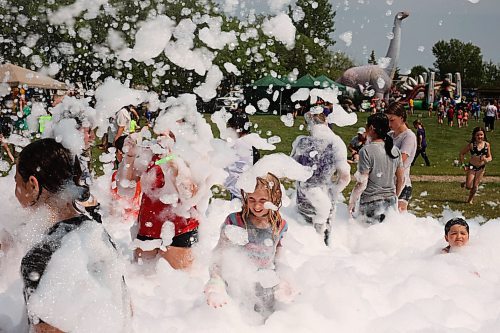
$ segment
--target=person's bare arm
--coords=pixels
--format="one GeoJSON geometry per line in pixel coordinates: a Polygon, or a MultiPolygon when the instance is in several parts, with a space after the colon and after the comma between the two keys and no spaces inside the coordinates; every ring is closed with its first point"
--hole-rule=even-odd
{"type": "Polygon", "coordinates": [[[462,166],[464,163],[464,159],[466,154],[469,152],[471,144],[469,143],[460,151],[459,156],[459,161],[462,166]]]}
{"type": "Polygon", "coordinates": [[[492,161],[491,144],[488,142],[484,143],[487,145],[488,150],[488,154],[485,156],[484,161],[485,162],[487,163],[492,161]]]}
{"type": "Polygon", "coordinates": [[[357,181],[357,182],[351,193],[349,201],[349,212],[352,214],[354,211],[356,203],[365,189],[366,189],[368,183],[369,173],[363,174],[358,173],[360,172],[356,172],[354,176],[356,177],[357,181]]]}
{"type": "Polygon", "coordinates": [[[396,171],[396,194],[398,198],[404,186],[404,168],[402,167],[398,167],[396,171]]]}

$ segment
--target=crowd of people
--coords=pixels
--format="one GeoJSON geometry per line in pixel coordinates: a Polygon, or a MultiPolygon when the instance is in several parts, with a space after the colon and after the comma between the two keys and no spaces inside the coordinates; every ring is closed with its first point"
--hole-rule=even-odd
{"type": "MultiPolygon", "coordinates": [[[[468,101],[464,98],[459,103],[453,99],[443,98],[438,102],[436,109],[438,124],[443,125],[446,117],[448,127],[456,126],[459,128],[468,127],[470,119],[477,122],[482,121],[486,131],[494,131],[495,127],[495,121],[500,118],[500,111],[498,101],[495,99],[480,100],[475,97],[472,100],[468,101]],[[481,113],[483,116],[481,119],[481,113]]],[[[429,105],[429,115],[430,117],[433,110],[433,106],[429,105]]]]}
{"type": "MultiPolygon", "coordinates": [[[[31,247],[21,262],[21,270],[30,325],[38,331],[71,331],[72,325],[47,309],[50,305],[40,305],[40,297],[34,297],[52,259],[72,250],[67,245],[68,239],[80,238],[82,248],[88,249],[87,267],[94,267],[89,274],[111,288],[109,298],[101,302],[108,305],[102,309],[111,322],[110,331],[124,331],[133,313],[133,307],[127,294],[126,281],[115,246],[102,224],[98,204],[90,193],[92,182],[89,157],[92,128],[85,119],[72,116],[83,135],[85,144],[80,154],[75,154],[53,137],[36,140],[25,147],[18,156],[15,177],[17,199],[25,209],[47,209],[47,228],[41,240],[31,247]]],[[[420,121],[413,122],[417,135],[407,125],[407,112],[403,103],[395,102],[368,117],[366,126],[360,127],[348,146],[330,128],[322,107],[313,107],[304,115],[309,135],[298,136],[293,144],[291,158],[313,173],[306,181],[297,181],[295,197],[298,211],[305,222],[313,226],[328,246],[340,194],[350,182],[350,165],[357,165],[356,182],[348,201],[348,210],[353,218],[370,224],[383,222],[390,211],[405,213],[412,196],[410,169],[420,154],[430,166],[426,153],[425,129],[420,121]]],[[[192,250],[202,236],[198,231],[202,215],[196,198],[200,196],[201,186],[192,175],[192,165],[180,156],[176,148],[179,139],[171,129],[165,129],[153,139],[154,144],[146,146],[141,143],[141,136],[136,133],[139,116],[133,104],[119,109],[111,120],[102,147],[116,153],[116,165],[109,186],[113,201],[122,202],[115,213],[133,221],[133,260],[139,263],[153,259],[165,260],[174,269],[189,271],[196,259],[192,250]]],[[[275,297],[291,297],[293,289],[285,279],[270,285],[263,285],[256,279],[245,280],[246,288],[242,293],[240,276],[236,276],[226,257],[238,252],[243,254],[244,262],[257,271],[267,270],[279,273],[282,242],[289,226],[280,213],[284,193],[280,179],[269,171],[255,177],[255,185],[251,191],[238,188],[238,178],[259,161],[259,149],[272,149],[269,144],[251,140],[248,115],[243,112],[234,112],[227,122],[227,128],[236,158],[226,169],[228,175],[225,184],[232,199],[241,201],[241,211],[229,214],[222,224],[219,241],[212,254],[210,278],[204,289],[208,305],[218,308],[224,305],[230,297],[245,297],[252,300],[253,309],[265,319],[274,311],[275,297]]],[[[490,144],[486,141],[486,129],[474,128],[470,143],[460,153],[460,161],[468,173],[464,186],[471,190],[468,202],[472,202],[487,163],[492,160],[490,144]],[[467,165],[463,158],[468,152],[471,156],[467,165]]],[[[445,239],[450,245],[442,251],[449,252],[468,243],[468,224],[463,220],[453,219],[445,225],[445,239]]],[[[63,286],[54,285],[50,292],[56,294],[55,302],[60,301],[63,286]]],[[[171,127],[186,126],[186,119],[180,117],[171,127]]],[[[62,266],[56,274],[65,274],[67,269],[62,266]]]]}

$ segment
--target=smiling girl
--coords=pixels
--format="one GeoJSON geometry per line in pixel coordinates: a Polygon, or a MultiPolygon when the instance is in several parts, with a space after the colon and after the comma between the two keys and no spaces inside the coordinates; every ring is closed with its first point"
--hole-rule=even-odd
{"type": "Polygon", "coordinates": [[[252,299],[254,310],[266,318],[274,311],[274,290],[279,289],[278,282],[273,286],[263,282],[258,277],[265,273],[275,274],[275,266],[281,245],[281,241],[287,229],[287,222],[282,219],[278,210],[281,205],[281,191],[279,179],[269,172],[266,176],[257,178],[257,182],[254,192],[246,193],[242,190],[243,207],[240,212],[230,214],[222,225],[220,237],[214,252],[214,259],[210,271],[211,278],[205,289],[208,305],[217,308],[227,303],[226,286],[230,295],[242,294],[236,286],[250,285],[251,294],[245,295],[252,299]],[[250,267],[243,268],[246,274],[241,274],[241,269],[236,268],[238,263],[244,266],[248,263],[250,267]],[[227,260],[231,253],[236,254],[231,260],[227,260]]]}
{"type": "Polygon", "coordinates": [[[483,176],[485,171],[486,164],[492,161],[491,146],[486,137],[484,128],[477,127],[473,129],[471,141],[460,151],[459,159],[462,166],[466,172],[466,179],[465,183],[462,183],[462,187],[465,187],[470,190],[467,202],[471,204],[473,203],[473,199],[483,176]],[[464,156],[468,153],[470,153],[470,157],[468,165],[464,163],[464,156]]]}

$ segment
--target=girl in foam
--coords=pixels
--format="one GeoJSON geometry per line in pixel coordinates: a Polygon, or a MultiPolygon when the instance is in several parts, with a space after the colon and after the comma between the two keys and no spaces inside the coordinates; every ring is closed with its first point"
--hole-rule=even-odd
{"type": "Polygon", "coordinates": [[[220,307],[228,302],[226,288],[230,295],[242,301],[251,300],[249,305],[266,319],[274,311],[275,291],[285,288],[280,282],[276,275],[276,262],[279,255],[282,239],[287,229],[287,222],[282,219],[278,210],[281,205],[282,194],[279,179],[269,172],[265,177],[257,177],[257,183],[253,193],[245,193],[242,189],[243,206],[240,212],[230,214],[223,223],[218,243],[213,252],[213,263],[210,269],[210,279],[205,288],[208,305],[215,308],[220,307]]]}
{"type": "Polygon", "coordinates": [[[34,215],[42,216],[45,231],[40,241],[33,245],[22,259],[21,272],[30,328],[36,332],[78,332],[93,331],[94,320],[100,323],[103,331],[114,332],[122,332],[127,330],[130,309],[123,274],[123,268],[115,248],[103,226],[83,211],[79,211],[75,203],[88,191],[79,184],[81,169],[77,158],[53,139],[44,139],[34,142],[25,147],[20,154],[15,177],[16,187],[15,195],[24,208],[33,210],[34,215]]]}
{"type": "Polygon", "coordinates": [[[131,184],[135,185],[140,182],[142,194],[137,222],[138,228],[135,244],[135,258],[140,259],[153,259],[159,254],[175,269],[188,269],[192,263],[192,247],[198,240],[199,214],[195,206],[191,204],[190,199],[196,195],[198,188],[192,179],[189,167],[183,159],[173,153],[172,147],[176,137],[169,131],[158,137],[156,144],[148,148],[153,154],[144,172],[137,166],[136,157],[140,164],[148,154],[141,151],[134,138],[127,139],[123,149],[126,154],[121,164],[126,178],[132,182],[119,182],[125,177],[118,177],[118,188],[131,184]]]}
{"type": "Polygon", "coordinates": [[[442,249],[442,253],[448,253],[452,252],[458,248],[462,247],[467,245],[469,240],[469,226],[465,220],[461,218],[453,218],[448,221],[445,226],[445,239],[449,245],[442,249]]]}
{"type": "Polygon", "coordinates": [[[300,214],[305,218],[306,222],[313,224],[317,231],[324,236],[324,240],[327,246],[331,227],[330,225],[335,215],[335,208],[338,195],[350,183],[350,167],[347,161],[347,149],[343,142],[328,126],[325,116],[321,107],[315,107],[304,115],[311,136],[298,136],[294,142],[291,155],[299,164],[313,168],[313,175],[305,181],[297,181],[297,207],[300,214]]]}
{"type": "Polygon", "coordinates": [[[417,140],[416,136],[411,129],[409,129],[406,122],[407,118],[407,113],[404,104],[399,102],[394,102],[386,109],[385,113],[388,117],[390,130],[389,135],[392,139],[395,146],[400,150],[404,169],[404,186],[402,191],[398,198],[398,209],[403,212],[407,210],[408,204],[412,194],[412,188],[410,176],[410,169],[417,150],[417,140]]]}
{"type": "Polygon", "coordinates": [[[492,161],[491,146],[486,137],[485,130],[481,127],[474,128],[470,142],[460,151],[459,159],[462,166],[466,172],[466,179],[462,186],[470,190],[467,202],[471,204],[473,203],[473,199],[481,181],[485,171],[486,164],[492,161]],[[464,158],[467,153],[470,153],[470,157],[468,165],[464,163],[464,158]]]}
{"type": "Polygon", "coordinates": [[[400,152],[393,144],[392,138],[388,135],[389,129],[389,121],[386,115],[381,113],[377,113],[368,117],[366,128],[370,143],[366,145],[360,150],[359,155],[358,169],[355,175],[357,182],[351,194],[349,202],[349,210],[352,214],[355,210],[356,203],[360,198],[359,211],[359,215],[366,222],[371,223],[382,222],[385,218],[385,211],[391,207],[396,208],[397,198],[401,192],[404,182],[403,169],[403,165],[400,152]]]}

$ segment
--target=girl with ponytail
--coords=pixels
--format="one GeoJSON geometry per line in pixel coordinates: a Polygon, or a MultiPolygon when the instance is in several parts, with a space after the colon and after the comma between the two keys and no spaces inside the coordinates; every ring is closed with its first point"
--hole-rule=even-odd
{"type": "Polygon", "coordinates": [[[400,151],[395,147],[392,138],[387,134],[390,130],[389,125],[389,121],[386,115],[381,113],[377,113],[372,115],[368,118],[366,128],[370,143],[364,146],[359,152],[359,156],[358,169],[355,175],[357,182],[351,194],[349,202],[349,210],[352,215],[354,211],[359,198],[359,208],[356,215],[364,221],[368,223],[377,223],[382,222],[385,218],[385,212],[390,208],[396,209],[397,197],[400,193],[402,189],[404,179],[403,174],[403,166],[400,151]],[[396,183],[393,181],[396,177],[396,183]]]}

